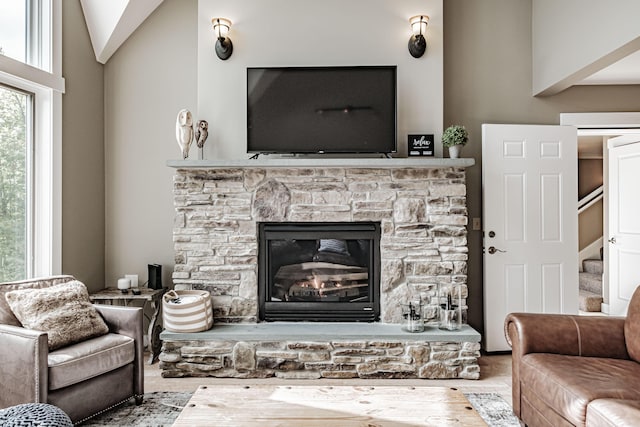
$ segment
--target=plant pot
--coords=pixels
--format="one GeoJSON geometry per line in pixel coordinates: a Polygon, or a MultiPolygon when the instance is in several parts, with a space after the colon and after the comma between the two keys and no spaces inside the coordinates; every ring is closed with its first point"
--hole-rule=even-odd
{"type": "Polygon", "coordinates": [[[459,145],[454,145],[449,147],[449,157],[452,158],[459,158],[460,154],[461,146],[459,145]]]}

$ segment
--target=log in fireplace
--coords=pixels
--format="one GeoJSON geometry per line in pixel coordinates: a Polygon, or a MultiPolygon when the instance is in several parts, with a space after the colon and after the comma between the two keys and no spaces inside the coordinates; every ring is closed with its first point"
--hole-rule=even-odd
{"type": "Polygon", "coordinates": [[[258,223],[258,279],[259,321],[361,321],[372,322],[380,319],[380,224],[375,222],[313,223],[266,223],[258,223]]]}

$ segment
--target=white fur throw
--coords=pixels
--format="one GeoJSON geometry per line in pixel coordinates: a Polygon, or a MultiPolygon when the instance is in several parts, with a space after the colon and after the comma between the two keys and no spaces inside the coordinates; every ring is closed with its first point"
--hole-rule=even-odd
{"type": "Polygon", "coordinates": [[[47,332],[49,349],[54,350],[64,346],[108,333],[108,327],[90,301],[87,289],[84,284],[78,281],[73,281],[45,288],[15,290],[6,293],[6,300],[16,317],[25,328],[47,332]]]}

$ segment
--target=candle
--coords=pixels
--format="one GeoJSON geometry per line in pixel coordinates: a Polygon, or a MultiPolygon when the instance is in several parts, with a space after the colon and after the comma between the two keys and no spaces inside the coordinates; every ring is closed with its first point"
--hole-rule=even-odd
{"type": "Polygon", "coordinates": [[[118,289],[122,290],[126,290],[130,288],[131,286],[131,280],[128,278],[119,278],[117,282],[117,285],[118,289]]]}

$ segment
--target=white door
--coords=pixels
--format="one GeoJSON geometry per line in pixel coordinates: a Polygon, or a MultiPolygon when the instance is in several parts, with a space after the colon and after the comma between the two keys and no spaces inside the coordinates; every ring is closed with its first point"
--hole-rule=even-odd
{"type": "Polygon", "coordinates": [[[608,141],[609,152],[608,169],[609,191],[609,208],[608,247],[609,261],[608,265],[609,301],[609,315],[626,315],[629,300],[635,289],[640,283],[640,231],[640,191],[638,187],[640,180],[640,135],[628,135],[612,139],[608,141]]]}
{"type": "Polygon", "coordinates": [[[510,349],[504,337],[504,321],[506,314],[513,312],[578,313],[578,278],[577,259],[578,255],[577,194],[577,129],[571,126],[517,125],[500,125],[486,124],[482,126],[483,140],[483,179],[484,283],[485,351],[502,351],[510,349]]]}

